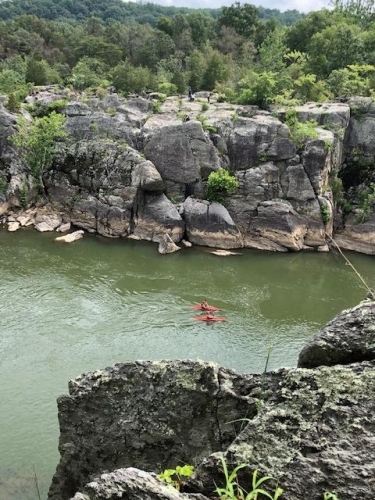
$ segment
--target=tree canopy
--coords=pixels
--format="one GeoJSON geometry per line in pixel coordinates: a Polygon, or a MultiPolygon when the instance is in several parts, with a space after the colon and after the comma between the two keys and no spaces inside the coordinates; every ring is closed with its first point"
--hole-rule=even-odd
{"type": "Polygon", "coordinates": [[[59,84],[70,86],[78,91],[91,89],[103,91],[110,86],[124,94],[156,91],[165,94],[186,93],[189,87],[195,91],[203,90],[216,92],[218,99],[245,104],[255,104],[264,108],[275,102],[286,106],[311,100],[319,101],[351,94],[370,96],[375,95],[375,24],[372,11],[366,0],[358,0],[356,11],[349,0],[340,0],[332,10],[325,9],[302,16],[290,11],[289,22],[283,22],[280,13],[237,2],[221,9],[179,9],[148,4],[125,3],[118,0],[110,0],[105,3],[94,0],[75,2],[68,0],[37,0],[33,4],[25,0],[0,2],[0,93],[11,95],[9,107],[16,108],[34,85],[59,84]]]}

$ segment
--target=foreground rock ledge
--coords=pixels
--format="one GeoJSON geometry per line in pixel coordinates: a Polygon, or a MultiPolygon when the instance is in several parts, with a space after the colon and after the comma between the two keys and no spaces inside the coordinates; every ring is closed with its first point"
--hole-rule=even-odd
{"type": "MultiPolygon", "coordinates": [[[[49,500],[99,500],[120,498],[146,500],[162,500],[190,498],[212,498],[216,485],[224,485],[220,457],[224,455],[230,470],[239,464],[248,464],[241,472],[240,482],[248,491],[251,471],[258,469],[260,475],[272,475],[276,481],[268,485],[273,492],[277,482],[284,490],[286,500],[322,500],[324,491],[334,491],[340,500],[373,500],[375,496],[375,361],[362,359],[362,362],[311,369],[303,368],[284,369],[264,374],[244,374],[199,361],[172,361],[127,363],[84,375],[69,383],[69,396],[59,397],[60,449],[61,458],[49,492],[49,500]],[[167,491],[152,473],[183,463],[199,464],[195,474],[181,493],[167,491]],[[147,472],[135,471],[134,466],[147,472]]],[[[373,327],[367,321],[375,302],[365,302],[354,308],[343,312],[327,325],[335,335],[350,329],[353,345],[373,327]]]]}

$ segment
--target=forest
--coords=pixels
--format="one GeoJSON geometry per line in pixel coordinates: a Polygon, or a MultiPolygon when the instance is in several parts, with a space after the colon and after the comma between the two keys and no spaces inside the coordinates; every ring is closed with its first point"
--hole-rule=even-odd
{"type": "Polygon", "coordinates": [[[111,0],[103,4],[97,0],[87,0],[77,3],[70,0],[39,0],[33,3],[28,0],[0,2],[0,93],[8,95],[7,107],[15,111],[33,86],[60,84],[80,91],[113,88],[122,95],[158,92],[162,96],[186,94],[189,89],[216,92],[219,100],[242,104],[251,104],[266,109],[272,104],[292,106],[309,101],[321,101],[353,95],[372,96],[375,91],[375,22],[373,2],[366,0],[335,0],[333,7],[303,15],[295,11],[279,12],[237,2],[228,7],[214,10],[165,7],[152,4],[125,3],[120,0],[111,0]]]}

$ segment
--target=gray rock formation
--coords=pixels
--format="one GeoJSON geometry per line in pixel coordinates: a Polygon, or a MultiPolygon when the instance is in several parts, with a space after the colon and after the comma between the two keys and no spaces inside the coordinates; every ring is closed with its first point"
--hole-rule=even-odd
{"type": "Polygon", "coordinates": [[[226,249],[239,248],[243,246],[243,242],[241,234],[234,223],[225,207],[219,203],[215,202],[210,202],[189,197],[185,201],[183,205],[183,212],[186,225],[186,233],[188,238],[191,243],[204,246],[215,247],[226,249]]]}
{"type": "MultiPolygon", "coordinates": [[[[274,481],[262,484],[271,494],[278,484],[284,491],[283,497],[289,500],[321,500],[324,492],[335,492],[340,500],[373,500],[375,493],[375,452],[373,444],[374,437],[375,385],[375,362],[365,362],[347,366],[323,367],[314,370],[302,369],[282,370],[266,375],[259,391],[259,412],[228,448],[224,454],[230,473],[237,464],[247,464],[239,475],[239,484],[248,491],[253,470],[258,470],[260,477],[266,475],[273,477],[274,481]]],[[[197,470],[192,488],[208,495],[212,492],[216,485],[224,483],[219,453],[206,458],[197,470]]]]}
{"type": "Polygon", "coordinates": [[[178,218],[171,205],[182,204],[191,196],[204,200],[208,175],[221,167],[228,169],[240,183],[237,191],[226,199],[227,215],[240,234],[239,238],[226,235],[218,236],[218,228],[201,232],[201,219],[197,217],[198,227],[192,227],[190,232],[196,244],[229,247],[245,246],[276,251],[326,248],[326,233],[330,238],[337,230],[342,248],[374,254],[375,228],[374,205],[361,214],[363,195],[371,195],[371,182],[375,181],[372,167],[375,156],[372,137],[375,107],[370,98],[354,98],[345,103],[306,104],[295,109],[300,121],[316,120],[318,137],[297,145],[292,141],[283,110],[274,110],[273,115],[254,106],[241,106],[215,102],[203,113],[200,103],[172,97],[160,104],[160,113],[154,114],[151,100],[140,98],[125,99],[115,94],[88,97],[59,87],[50,86],[37,90],[37,95],[28,96],[27,101],[40,109],[59,99],[66,102],[60,110],[66,117],[65,127],[70,139],[56,146],[59,153],[49,171],[43,173],[43,191],[8,138],[16,132],[16,116],[0,108],[0,214],[33,206],[38,196],[64,213],[64,218],[80,228],[109,237],[133,237],[159,242],[161,234],[169,233],[176,243],[184,236],[184,221],[178,218]],[[278,198],[289,202],[305,228],[299,234],[296,242],[290,242],[291,229],[282,222],[275,232],[274,223],[280,206],[279,220],[285,220],[285,206],[278,204],[278,198]],[[264,202],[274,202],[269,230],[264,212],[264,202]],[[349,200],[354,212],[362,217],[345,217],[349,200]],[[338,177],[342,179],[345,192],[341,194],[338,177]]]}
{"type": "Polygon", "coordinates": [[[375,302],[364,302],[354,308],[343,311],[338,315],[321,330],[314,337],[303,349],[299,356],[298,366],[302,367],[311,368],[323,365],[331,366],[338,364],[347,364],[355,362],[375,359],[375,302]]]}
{"type": "Polygon", "coordinates": [[[168,467],[175,467],[177,463],[190,463],[199,461],[212,452],[225,449],[233,440],[242,424],[236,420],[245,416],[252,417],[255,413],[254,400],[237,386],[239,375],[229,370],[222,369],[211,363],[195,362],[166,362],[162,361],[119,364],[107,369],[87,374],[69,383],[69,395],[58,399],[60,431],[59,448],[61,459],[49,491],[49,500],[68,500],[82,487],[104,471],[133,466],[149,471],[161,471],[168,467]]]}

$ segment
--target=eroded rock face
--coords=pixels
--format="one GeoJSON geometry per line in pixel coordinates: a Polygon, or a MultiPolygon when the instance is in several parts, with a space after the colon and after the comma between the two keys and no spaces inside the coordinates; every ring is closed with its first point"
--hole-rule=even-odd
{"type": "Polygon", "coordinates": [[[243,242],[241,234],[224,206],[215,202],[210,202],[189,197],[186,200],[183,206],[183,212],[186,225],[186,231],[188,239],[194,244],[225,249],[238,248],[243,247],[243,242]]]}
{"type": "MultiPolygon", "coordinates": [[[[238,464],[248,464],[239,475],[242,488],[248,489],[253,471],[258,470],[259,476],[270,475],[276,480],[264,485],[271,492],[275,492],[276,482],[284,489],[287,500],[321,500],[325,491],[335,492],[340,500],[350,500],[354,498],[373,500],[375,491],[375,453],[373,444],[375,400],[375,362],[365,362],[347,366],[323,367],[314,370],[300,369],[281,370],[265,377],[263,389],[259,396],[262,403],[258,415],[249,422],[246,428],[234,441],[224,454],[230,471],[238,464]]],[[[224,478],[221,472],[220,454],[215,454],[204,460],[196,473],[192,486],[206,495],[215,488],[215,484],[224,484],[224,478]]]]}
{"type": "Polygon", "coordinates": [[[232,441],[241,425],[237,419],[255,414],[254,400],[242,391],[238,383],[239,375],[232,371],[219,368],[215,364],[189,361],[181,362],[166,362],[162,361],[119,364],[113,367],[84,375],[69,383],[69,395],[58,399],[60,431],[59,447],[61,459],[49,491],[49,500],[68,500],[82,487],[104,471],[136,465],[148,471],[161,471],[168,467],[176,467],[176,456],[179,463],[191,463],[215,451],[225,449],[232,441]]]}
{"type": "MultiPolygon", "coordinates": [[[[372,165],[374,161],[373,135],[375,108],[371,98],[354,98],[345,103],[306,104],[295,109],[300,121],[316,120],[318,137],[297,146],[292,140],[290,131],[285,123],[285,110],[275,110],[280,119],[254,106],[243,106],[213,102],[204,113],[200,103],[172,97],[160,104],[160,112],[154,113],[151,99],[136,98],[126,99],[111,93],[101,98],[94,96],[82,98],[79,93],[48,85],[27,98],[27,102],[42,106],[61,99],[68,100],[61,110],[66,118],[65,128],[70,140],[56,144],[59,153],[53,165],[43,176],[44,193],[30,173],[24,159],[15,149],[10,140],[16,129],[17,116],[0,107],[0,214],[5,214],[15,208],[21,210],[35,205],[40,197],[64,213],[64,218],[80,228],[109,237],[132,237],[159,242],[159,233],[170,233],[169,214],[161,215],[159,209],[163,206],[167,212],[173,211],[168,203],[157,203],[158,212],[154,221],[148,208],[148,195],[166,196],[173,205],[184,203],[190,196],[204,200],[209,174],[221,167],[228,169],[239,182],[239,189],[226,199],[227,212],[240,234],[240,243],[226,233],[219,237],[216,230],[202,234],[198,227],[192,229],[196,244],[218,247],[222,242],[225,248],[241,246],[279,251],[323,248],[326,244],[326,234],[330,237],[338,229],[343,248],[374,254],[373,241],[375,237],[374,206],[361,222],[339,216],[338,200],[342,200],[334,189],[336,176],[342,178],[346,191],[353,185],[364,195],[374,180],[372,165]],[[263,211],[265,202],[277,202],[278,198],[289,202],[298,216],[303,218],[306,229],[302,241],[291,243],[289,228],[284,235],[281,223],[276,234],[272,225],[266,230],[264,217],[259,225],[255,220],[263,211]],[[280,240],[262,233],[281,235],[280,240]]],[[[176,242],[184,236],[179,221],[172,231],[172,239],[176,242]]],[[[354,195],[353,207],[358,208],[358,199],[354,195]]]]}
{"type": "Polygon", "coordinates": [[[298,364],[301,367],[312,368],[323,365],[331,366],[338,364],[346,364],[361,361],[375,359],[375,302],[367,301],[355,307],[344,311],[339,314],[320,331],[314,337],[303,349],[300,354],[298,364]]]}

